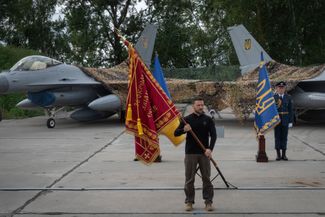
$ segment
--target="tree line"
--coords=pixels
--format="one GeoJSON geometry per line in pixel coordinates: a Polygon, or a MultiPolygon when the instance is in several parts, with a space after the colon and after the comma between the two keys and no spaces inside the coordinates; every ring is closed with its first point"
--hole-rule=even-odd
{"type": "Polygon", "coordinates": [[[178,1],[168,0],[62,0],[0,0],[0,40],[10,46],[30,49],[65,62],[78,64],[93,67],[108,67],[119,63],[127,58],[127,53],[117,37],[113,32],[115,26],[131,41],[135,42],[146,23],[150,22],[159,25],[155,49],[159,53],[160,61],[163,67],[182,68],[207,67],[213,65],[229,65],[238,64],[238,62],[227,31],[227,27],[237,24],[244,24],[246,27],[272,57],[279,62],[301,66],[324,63],[325,57],[325,1],[321,0],[247,0],[243,1],[225,0],[182,0],[178,1]],[[146,7],[138,8],[140,2],[146,7]]]}

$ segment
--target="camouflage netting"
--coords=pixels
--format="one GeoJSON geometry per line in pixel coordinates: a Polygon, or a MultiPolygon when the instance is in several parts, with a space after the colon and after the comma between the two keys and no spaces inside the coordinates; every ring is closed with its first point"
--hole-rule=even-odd
{"type": "Polygon", "coordinates": [[[97,81],[102,83],[105,87],[107,89],[120,97],[122,102],[123,108],[125,108],[125,104],[127,95],[127,90],[128,70],[128,66],[126,61],[125,61],[120,64],[111,68],[96,68],[80,67],[81,70],[87,74],[92,77],[97,81]]]}
{"type": "MultiPolygon", "coordinates": [[[[229,93],[228,96],[227,103],[233,110],[236,116],[242,120],[246,118],[249,113],[253,111],[255,106],[255,90],[257,85],[258,77],[258,67],[252,71],[237,79],[235,86],[227,87],[229,93]]],[[[281,81],[285,81],[287,84],[287,91],[293,90],[300,81],[313,78],[321,74],[325,69],[325,64],[319,66],[305,67],[296,67],[283,64],[273,61],[266,64],[271,84],[274,87],[277,82],[281,81]]]]}
{"type": "Polygon", "coordinates": [[[245,119],[253,110],[255,105],[254,99],[255,97],[255,84],[252,83],[248,86],[244,85],[244,86],[239,85],[235,82],[221,82],[209,81],[187,80],[174,80],[172,81],[168,81],[168,86],[170,91],[172,95],[173,101],[178,102],[191,102],[192,99],[196,97],[202,97],[209,108],[213,108],[220,111],[228,107],[231,107],[237,117],[241,120],[245,119]],[[249,90],[253,87],[253,91],[249,90]],[[252,94],[244,94],[248,92],[252,94]],[[253,103],[251,103],[251,99],[253,99],[253,103]]]}
{"type": "MultiPolygon", "coordinates": [[[[255,107],[256,88],[258,79],[258,67],[256,69],[233,82],[227,82],[229,81],[222,82],[191,80],[177,80],[173,79],[168,81],[168,86],[175,102],[188,102],[195,97],[199,96],[203,98],[209,107],[219,110],[229,107],[231,107],[234,113],[240,121],[247,119],[250,113],[252,113],[255,107]]],[[[274,87],[277,82],[284,80],[287,82],[287,90],[289,91],[293,89],[301,80],[310,79],[315,77],[325,70],[325,65],[310,67],[295,67],[282,64],[275,62],[268,62],[267,67],[271,83],[274,87]]]]}
{"type": "MultiPolygon", "coordinates": [[[[176,103],[186,103],[190,102],[196,97],[202,97],[209,108],[220,110],[231,107],[237,117],[241,120],[245,120],[254,109],[255,105],[255,90],[257,85],[258,73],[258,68],[245,75],[234,82],[224,81],[208,81],[177,79],[167,79],[167,85],[172,96],[172,100],[176,103]]],[[[269,62],[267,66],[272,85],[279,81],[283,80],[287,82],[288,90],[292,90],[297,85],[299,81],[316,77],[323,71],[325,70],[325,65],[310,67],[302,67],[304,68],[290,66],[274,62],[269,62]]],[[[121,97],[121,101],[125,103],[127,95],[127,89],[128,67],[126,62],[121,63],[121,64],[109,69],[87,68],[82,68],[82,70],[103,84],[107,89],[121,97]]]]}

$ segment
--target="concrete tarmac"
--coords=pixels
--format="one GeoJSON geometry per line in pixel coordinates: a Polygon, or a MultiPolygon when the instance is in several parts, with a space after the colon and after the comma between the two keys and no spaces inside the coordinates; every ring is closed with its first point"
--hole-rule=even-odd
{"type": "MultiPolygon", "coordinates": [[[[290,130],[288,145],[288,161],[275,161],[273,131],[266,135],[266,146],[269,163],[256,163],[255,158],[257,150],[257,142],[252,128],[254,120],[250,120],[243,125],[238,122],[228,110],[221,112],[223,119],[216,119],[216,126],[224,127],[225,137],[217,140],[213,156],[231,188],[227,189],[221,177],[217,176],[213,182],[215,189],[214,212],[205,212],[202,198],[200,177],[196,177],[196,201],[193,212],[184,212],[184,194],[183,190],[184,180],[184,143],[175,148],[164,136],[160,138],[162,157],[162,162],[147,166],[134,160],[134,144],[133,137],[125,132],[116,115],[105,121],[86,123],[79,123],[69,119],[58,119],[55,129],[47,129],[45,116],[19,120],[4,120],[0,122],[0,216],[41,216],[83,217],[94,216],[98,217],[109,216],[175,216],[179,217],[196,215],[201,216],[249,216],[253,217],[292,216],[325,216],[325,124],[309,124],[301,123],[290,130]]],[[[213,175],[218,173],[212,167],[213,175]]]]}

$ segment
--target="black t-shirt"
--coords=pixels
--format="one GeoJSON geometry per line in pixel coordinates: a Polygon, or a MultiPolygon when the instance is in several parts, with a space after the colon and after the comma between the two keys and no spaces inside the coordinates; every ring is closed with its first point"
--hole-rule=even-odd
{"type": "MultiPolygon", "coordinates": [[[[204,146],[209,149],[213,150],[217,137],[216,130],[214,122],[211,117],[208,116],[204,114],[199,115],[195,113],[192,113],[184,118],[186,122],[190,125],[193,131],[199,139],[204,146]],[[210,142],[209,144],[209,136],[211,137],[210,142]]],[[[185,154],[203,154],[203,152],[202,148],[198,145],[196,141],[191,134],[192,133],[187,133],[186,140],[185,154]]],[[[175,130],[174,134],[175,136],[179,136],[185,133],[183,128],[184,128],[185,123],[181,121],[179,127],[175,130]]]]}

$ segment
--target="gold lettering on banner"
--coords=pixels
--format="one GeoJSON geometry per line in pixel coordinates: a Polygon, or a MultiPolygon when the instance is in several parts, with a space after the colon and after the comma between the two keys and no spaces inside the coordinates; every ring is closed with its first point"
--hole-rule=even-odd
{"type": "Polygon", "coordinates": [[[150,108],[147,112],[147,116],[148,118],[152,118],[153,117],[152,110],[150,108]]]}
{"type": "Polygon", "coordinates": [[[266,83],[266,80],[264,79],[258,84],[257,91],[257,95],[258,97],[256,99],[256,111],[259,115],[261,114],[273,104],[275,103],[273,97],[268,98],[270,99],[265,99],[266,96],[271,92],[271,88],[265,91],[265,93],[264,93],[259,96],[258,96],[265,87],[266,83]]]}
{"type": "Polygon", "coordinates": [[[157,108],[154,104],[152,107],[152,112],[155,113],[156,113],[158,109],[157,108]]]}
{"type": "Polygon", "coordinates": [[[142,107],[145,112],[149,101],[149,99],[148,92],[146,92],[143,97],[143,102],[142,107]]]}
{"type": "Polygon", "coordinates": [[[138,100],[141,100],[143,93],[144,89],[143,91],[145,83],[144,77],[141,73],[141,75],[139,79],[139,83],[137,91],[138,91],[137,96],[138,96],[138,100]]]}

